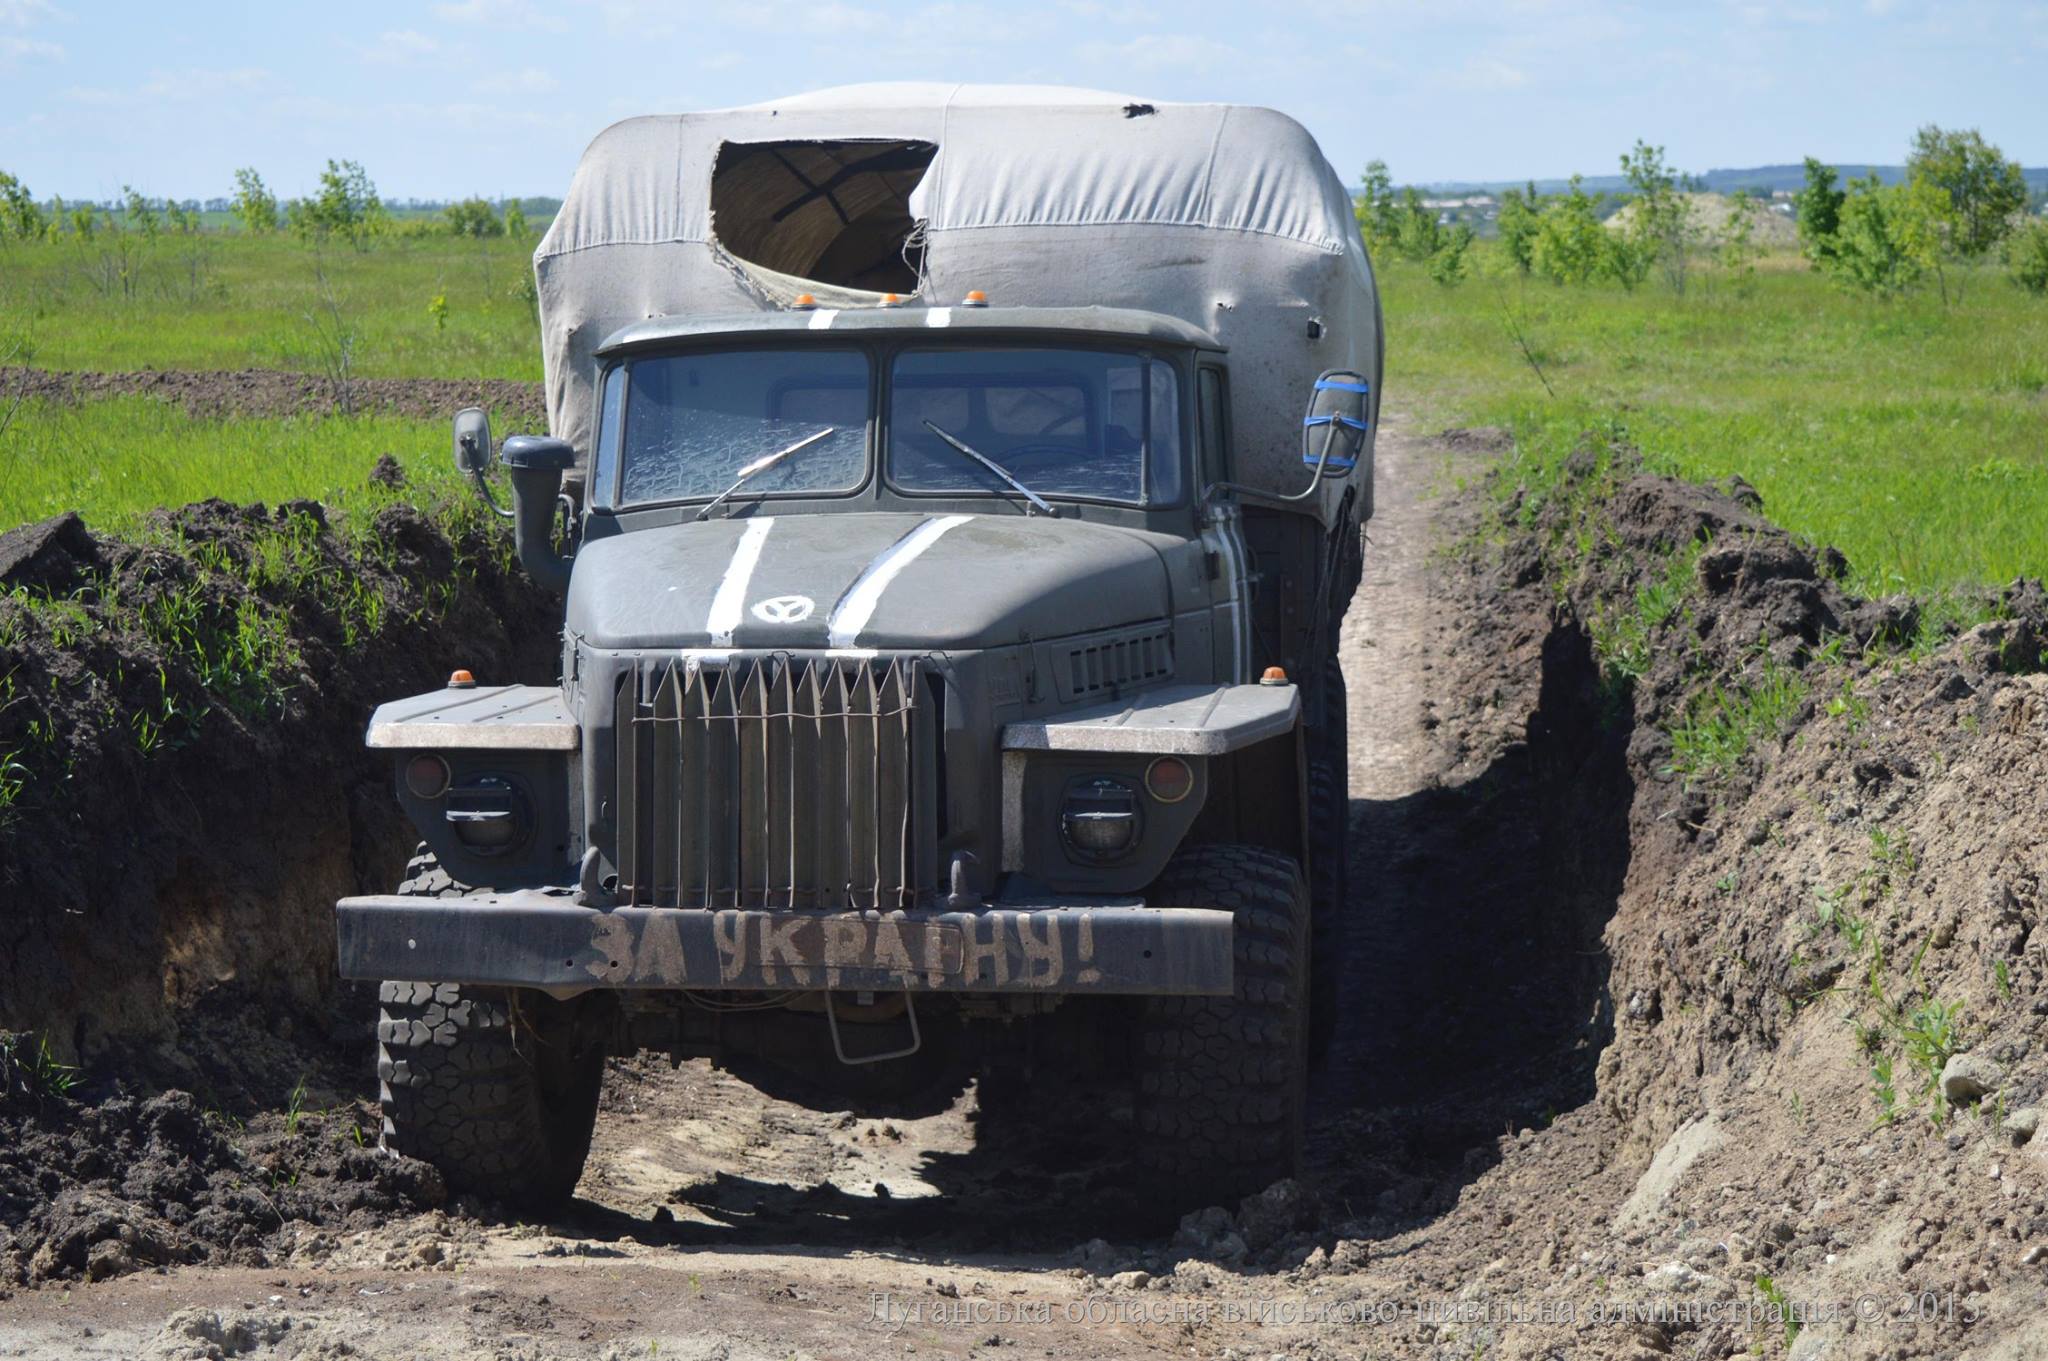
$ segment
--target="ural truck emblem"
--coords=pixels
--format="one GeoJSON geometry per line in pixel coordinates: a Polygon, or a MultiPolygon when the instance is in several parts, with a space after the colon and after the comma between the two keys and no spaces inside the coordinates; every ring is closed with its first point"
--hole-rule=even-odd
{"type": "Polygon", "coordinates": [[[762,599],[751,607],[752,614],[763,622],[773,624],[794,624],[805,620],[814,612],[815,604],[811,598],[800,595],[786,595],[762,599]]]}

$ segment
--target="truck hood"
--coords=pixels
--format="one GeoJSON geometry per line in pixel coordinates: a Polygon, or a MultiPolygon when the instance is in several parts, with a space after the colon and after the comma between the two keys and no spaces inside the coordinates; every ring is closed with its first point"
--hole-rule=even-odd
{"type": "Polygon", "coordinates": [[[765,514],[648,529],[588,542],[576,557],[567,606],[567,626],[594,646],[615,649],[682,647],[760,649],[870,648],[884,650],[980,649],[1158,619],[1172,612],[1166,553],[1188,547],[1175,538],[1101,524],[1010,515],[839,513],[777,516],[765,514]]]}

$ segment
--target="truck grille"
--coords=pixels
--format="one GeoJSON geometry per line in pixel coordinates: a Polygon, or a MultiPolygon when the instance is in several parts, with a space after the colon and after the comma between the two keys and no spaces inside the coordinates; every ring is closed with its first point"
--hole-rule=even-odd
{"type": "Polygon", "coordinates": [[[663,906],[891,909],[911,906],[932,887],[938,781],[938,692],[921,659],[802,659],[779,654],[714,664],[685,661],[624,681],[617,726],[618,850],[622,901],[663,906]]]}

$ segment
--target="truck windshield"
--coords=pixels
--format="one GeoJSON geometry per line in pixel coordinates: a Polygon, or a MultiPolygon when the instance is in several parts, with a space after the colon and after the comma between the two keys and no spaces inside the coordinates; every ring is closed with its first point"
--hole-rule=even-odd
{"type": "Polygon", "coordinates": [[[1087,349],[1030,348],[908,349],[894,357],[890,377],[887,471],[890,482],[902,492],[1015,494],[997,474],[961,454],[930,427],[936,426],[984,455],[1041,496],[1067,496],[1155,506],[1179,500],[1181,456],[1180,406],[1176,374],[1170,365],[1146,355],[1087,349]]]}
{"type": "Polygon", "coordinates": [[[798,350],[750,350],[663,355],[639,359],[610,374],[605,391],[604,429],[600,438],[599,495],[608,491],[616,474],[619,505],[713,497],[728,488],[747,464],[828,429],[832,432],[746,482],[736,495],[742,499],[762,494],[843,492],[865,480],[870,361],[862,351],[807,348],[798,350]],[[604,456],[616,449],[616,464],[604,456]]]}

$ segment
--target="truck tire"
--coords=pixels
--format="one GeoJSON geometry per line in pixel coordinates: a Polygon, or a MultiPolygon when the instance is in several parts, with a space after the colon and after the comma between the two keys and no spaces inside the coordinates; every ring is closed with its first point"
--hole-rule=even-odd
{"type": "Polygon", "coordinates": [[[1325,663],[1319,700],[1320,722],[1308,736],[1308,826],[1309,832],[1311,921],[1309,1046],[1311,1059],[1320,1061],[1327,1052],[1338,1027],[1345,993],[1345,917],[1349,904],[1349,781],[1347,700],[1345,682],[1334,648],[1325,663]]]}
{"type": "Polygon", "coordinates": [[[1230,910],[1234,913],[1235,991],[1231,997],[1163,997],[1143,999],[1135,1032],[1139,1161],[1169,1193],[1201,1205],[1234,1201],[1300,1170],[1307,1079],[1308,901],[1298,864],[1291,857],[1244,845],[1188,847],[1171,861],[1148,899],[1158,905],[1230,910]]]}
{"type": "MultiPolygon", "coordinates": [[[[452,1193],[467,1193],[526,1213],[547,1214],[560,1208],[573,1193],[589,1151],[603,1070],[602,1040],[579,1020],[578,1007],[530,990],[390,980],[380,986],[378,1077],[383,1120],[382,1147],[436,1165],[452,1193]]],[[[449,898],[465,893],[423,848],[413,861],[400,893],[449,898]]]]}

